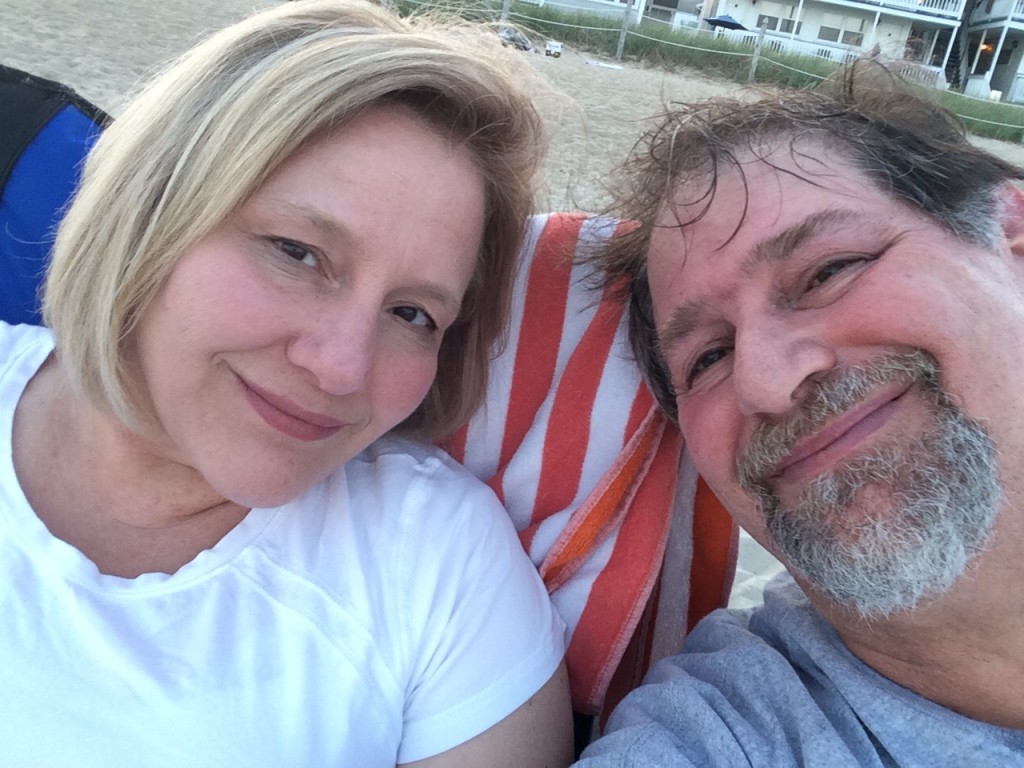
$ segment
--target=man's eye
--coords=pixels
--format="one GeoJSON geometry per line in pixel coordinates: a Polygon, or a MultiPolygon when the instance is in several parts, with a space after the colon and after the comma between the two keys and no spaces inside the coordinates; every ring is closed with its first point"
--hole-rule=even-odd
{"type": "Polygon", "coordinates": [[[429,330],[436,330],[437,326],[434,320],[428,313],[421,308],[413,306],[399,306],[392,310],[395,315],[411,325],[429,330]]]}
{"type": "Polygon", "coordinates": [[[863,262],[867,260],[864,256],[860,256],[837,259],[826,264],[812,275],[809,283],[808,288],[812,289],[825,284],[852,266],[863,262]]]}
{"type": "Polygon", "coordinates": [[[704,351],[695,361],[688,372],[686,381],[687,387],[692,386],[696,379],[703,373],[727,356],[730,350],[728,348],[720,347],[704,351]]]}
{"type": "Polygon", "coordinates": [[[306,266],[313,267],[317,266],[318,260],[317,255],[309,248],[301,244],[294,241],[282,239],[276,239],[275,243],[280,251],[290,258],[306,266]]]}

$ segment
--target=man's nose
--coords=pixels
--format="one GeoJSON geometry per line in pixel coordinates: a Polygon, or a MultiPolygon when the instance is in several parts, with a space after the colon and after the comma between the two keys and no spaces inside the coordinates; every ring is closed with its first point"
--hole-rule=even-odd
{"type": "Polygon", "coordinates": [[[348,306],[320,312],[317,317],[311,318],[289,344],[288,357],[293,364],[310,372],[321,390],[332,395],[347,395],[365,391],[369,384],[377,348],[380,313],[373,308],[357,306],[348,306]]]}
{"type": "Polygon", "coordinates": [[[762,314],[737,329],[734,349],[733,380],[740,411],[747,415],[767,414],[779,416],[790,411],[801,399],[807,390],[820,375],[832,369],[837,364],[834,350],[811,325],[792,315],[782,318],[769,314],[762,314]]]}

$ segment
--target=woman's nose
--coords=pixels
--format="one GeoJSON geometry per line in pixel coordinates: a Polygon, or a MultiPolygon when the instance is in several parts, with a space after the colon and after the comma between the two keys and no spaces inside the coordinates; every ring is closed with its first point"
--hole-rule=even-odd
{"type": "Polygon", "coordinates": [[[332,395],[346,395],[363,392],[369,385],[376,352],[378,329],[378,312],[356,307],[350,307],[342,311],[325,312],[308,323],[291,342],[288,349],[289,361],[312,374],[321,390],[332,395]]]}

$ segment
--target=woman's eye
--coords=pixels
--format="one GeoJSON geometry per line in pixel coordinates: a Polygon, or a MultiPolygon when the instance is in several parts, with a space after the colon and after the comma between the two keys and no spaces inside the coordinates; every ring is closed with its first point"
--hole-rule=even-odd
{"type": "Polygon", "coordinates": [[[720,347],[705,351],[697,358],[687,374],[686,383],[688,387],[692,386],[699,376],[724,358],[730,351],[728,348],[720,347]]]}
{"type": "Polygon", "coordinates": [[[395,315],[411,325],[429,330],[436,330],[437,326],[432,317],[425,311],[419,307],[411,306],[399,306],[392,310],[395,315]]]}
{"type": "Polygon", "coordinates": [[[312,250],[301,244],[291,240],[277,239],[275,242],[280,251],[290,258],[306,266],[313,267],[317,266],[318,262],[317,256],[312,250]]]}

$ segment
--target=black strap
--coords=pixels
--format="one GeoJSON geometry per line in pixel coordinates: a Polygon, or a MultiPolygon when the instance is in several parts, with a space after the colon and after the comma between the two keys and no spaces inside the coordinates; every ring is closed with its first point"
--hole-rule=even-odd
{"type": "Polygon", "coordinates": [[[588,745],[592,739],[595,720],[594,716],[584,714],[574,711],[573,714],[574,738],[574,751],[575,759],[578,760],[582,752],[588,745]]]}
{"type": "Polygon", "coordinates": [[[0,192],[4,188],[17,161],[42,128],[65,106],[72,105],[101,127],[109,123],[110,117],[103,111],[79,95],[72,89],[58,82],[46,79],[0,64],[0,192]]]}

